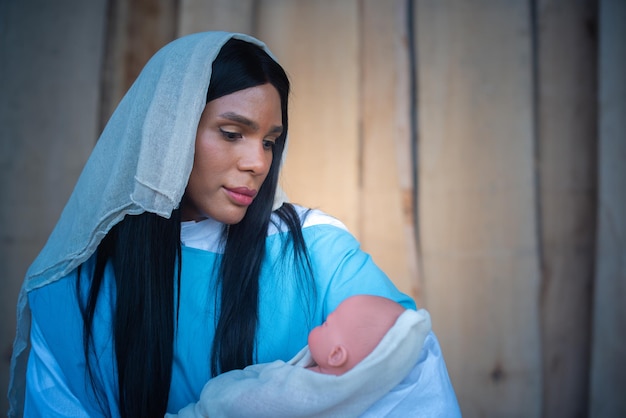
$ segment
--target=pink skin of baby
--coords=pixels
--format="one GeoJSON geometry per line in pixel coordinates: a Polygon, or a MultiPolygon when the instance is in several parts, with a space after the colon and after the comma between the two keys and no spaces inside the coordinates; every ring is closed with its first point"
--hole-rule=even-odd
{"type": "Polygon", "coordinates": [[[393,326],[397,319],[405,310],[403,306],[387,298],[369,295],[356,295],[346,299],[329,315],[324,323],[311,331],[308,338],[308,345],[314,364],[307,369],[325,374],[341,375],[350,370],[358,363],[370,354],[380,342],[389,329],[393,326]]]}

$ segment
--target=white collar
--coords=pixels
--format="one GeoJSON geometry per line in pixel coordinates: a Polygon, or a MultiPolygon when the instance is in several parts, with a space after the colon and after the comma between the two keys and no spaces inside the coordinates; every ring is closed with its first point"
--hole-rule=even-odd
{"type": "Polygon", "coordinates": [[[181,243],[185,246],[202,250],[223,253],[223,248],[221,240],[223,230],[225,225],[211,218],[208,218],[198,222],[194,221],[189,221],[181,222],[181,243]]]}

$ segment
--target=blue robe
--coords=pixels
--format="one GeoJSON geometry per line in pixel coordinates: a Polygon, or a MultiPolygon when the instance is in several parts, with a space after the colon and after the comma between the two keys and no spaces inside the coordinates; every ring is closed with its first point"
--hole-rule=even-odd
{"type": "MultiPolygon", "coordinates": [[[[285,261],[284,247],[285,231],[273,226],[268,233],[267,252],[260,279],[259,319],[255,362],[264,363],[279,360],[287,361],[305,347],[310,329],[322,323],[343,299],[355,294],[373,294],[387,297],[400,303],[407,308],[415,309],[414,300],[400,292],[365,252],[361,250],[357,241],[340,223],[327,215],[315,211],[308,217],[302,230],[311,258],[315,283],[315,292],[307,291],[293,270],[293,264],[285,261]]],[[[102,416],[86,374],[82,342],[82,321],[76,297],[76,271],[62,279],[30,292],[29,301],[32,313],[31,351],[28,365],[25,416],[51,416],[50,411],[58,411],[59,416],[102,416]]],[[[207,219],[186,233],[188,225],[183,226],[181,303],[176,336],[173,370],[168,411],[174,413],[191,402],[196,402],[205,383],[210,379],[209,360],[216,322],[216,265],[222,256],[218,238],[222,225],[207,219]]],[[[112,268],[108,266],[94,321],[95,352],[97,356],[96,381],[107,399],[102,406],[108,415],[117,416],[117,384],[111,326],[115,289],[112,268]]],[[[82,268],[85,284],[96,260],[93,255],[82,268]]]]}

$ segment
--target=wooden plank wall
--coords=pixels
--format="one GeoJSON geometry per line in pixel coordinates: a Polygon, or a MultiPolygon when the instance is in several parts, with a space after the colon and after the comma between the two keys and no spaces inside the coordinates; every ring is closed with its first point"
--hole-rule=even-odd
{"type": "Polygon", "coordinates": [[[594,1],[578,2],[543,0],[537,2],[535,66],[537,70],[536,127],[539,216],[539,234],[541,253],[541,287],[540,298],[543,388],[543,416],[550,417],[562,416],[573,417],[584,416],[588,410],[589,366],[591,347],[592,291],[594,262],[597,173],[597,114],[596,109],[597,77],[597,35],[596,31],[597,7],[594,1]]]}
{"type": "Polygon", "coordinates": [[[457,1],[429,1],[416,3],[419,95],[419,218],[424,277],[423,291],[426,305],[432,313],[434,328],[438,332],[463,412],[468,417],[493,416],[539,417],[541,413],[542,382],[539,304],[540,276],[536,185],[531,32],[529,2],[497,2],[485,0],[470,3],[457,1]]]}
{"type": "Polygon", "coordinates": [[[104,45],[104,59],[101,78],[100,125],[100,131],[105,126],[120,100],[132,84],[145,64],[156,51],[176,37],[176,28],[177,0],[156,0],[152,1],[130,0],[109,0],[107,5],[106,34],[104,45]]]}
{"type": "Polygon", "coordinates": [[[590,414],[592,418],[626,416],[626,336],[626,241],[626,47],[626,2],[618,0],[600,0],[599,33],[600,56],[599,63],[599,173],[597,246],[596,250],[593,325],[593,352],[591,368],[591,383],[590,414]]]}
{"type": "Polygon", "coordinates": [[[44,244],[70,194],[95,141],[97,130],[97,117],[99,94],[99,73],[102,62],[103,29],[106,14],[105,0],[51,2],[44,0],[24,0],[20,1],[0,1],[0,196],[0,308],[0,414],[6,415],[10,360],[15,332],[15,309],[18,292],[27,268],[44,244]]]}
{"type": "Polygon", "coordinates": [[[252,0],[240,0],[236,1],[228,0],[208,0],[204,1],[190,0],[179,0],[178,28],[177,33],[180,36],[192,33],[210,30],[221,30],[225,31],[247,33],[251,34],[255,32],[256,12],[258,5],[258,1],[252,0]]]}
{"type": "Polygon", "coordinates": [[[230,30],[254,34],[266,42],[288,71],[293,83],[288,156],[281,182],[292,201],[322,209],[342,219],[399,287],[431,311],[464,416],[551,417],[626,417],[626,356],[624,299],[626,295],[625,94],[624,3],[619,0],[529,0],[516,2],[447,0],[238,0],[116,0],[89,2],[68,1],[52,10],[46,2],[29,0],[21,2],[0,2],[0,92],[11,100],[0,103],[2,149],[14,149],[11,160],[2,155],[2,200],[0,271],[10,279],[2,298],[2,373],[4,385],[14,327],[14,300],[25,269],[49,233],[102,124],[145,61],[159,47],[177,35],[206,30],[230,30]]]}
{"type": "Polygon", "coordinates": [[[360,132],[361,159],[358,210],[361,214],[358,231],[364,250],[373,253],[376,261],[401,289],[412,295],[418,304],[422,305],[418,272],[414,222],[412,165],[409,106],[410,96],[409,52],[406,2],[402,0],[390,1],[367,0],[361,3],[360,42],[360,95],[359,102],[361,127],[360,132]]]}

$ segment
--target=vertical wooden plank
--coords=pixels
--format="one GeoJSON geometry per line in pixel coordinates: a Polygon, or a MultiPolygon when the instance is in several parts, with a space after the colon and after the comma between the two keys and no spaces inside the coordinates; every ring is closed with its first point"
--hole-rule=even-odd
{"type": "Polygon", "coordinates": [[[98,110],[99,86],[106,4],[105,0],[51,2],[43,0],[0,1],[0,195],[0,282],[2,286],[0,294],[0,411],[7,412],[8,406],[6,394],[9,380],[9,365],[15,331],[17,295],[27,269],[45,242],[56,221],[95,142],[98,129],[98,110]]]}
{"type": "Polygon", "coordinates": [[[432,313],[464,417],[540,417],[542,392],[538,295],[539,275],[532,100],[532,71],[529,2],[472,1],[416,1],[419,98],[419,216],[425,305],[432,313]]]}
{"type": "Polygon", "coordinates": [[[400,289],[418,299],[418,291],[413,210],[409,196],[413,193],[410,171],[406,167],[410,166],[409,126],[408,99],[409,82],[406,38],[407,34],[406,0],[385,1],[365,0],[362,4],[361,24],[362,32],[360,41],[361,59],[361,128],[362,153],[360,207],[362,212],[360,229],[362,246],[369,251],[379,265],[393,280],[400,289]]]}
{"type": "Polygon", "coordinates": [[[196,32],[213,31],[221,31],[238,32],[250,34],[254,34],[255,29],[254,24],[256,20],[255,6],[257,2],[254,0],[180,0],[179,13],[178,35],[180,36],[196,32]]]}
{"type": "Polygon", "coordinates": [[[341,219],[354,234],[358,235],[358,179],[359,155],[358,122],[358,8],[356,0],[333,1],[329,0],[312,1],[302,0],[287,1],[267,0],[259,4],[258,37],[268,44],[288,73],[292,82],[288,153],[281,181],[282,186],[292,202],[319,208],[341,219]]]}
{"type": "Polygon", "coordinates": [[[177,0],[110,0],[108,3],[106,37],[106,47],[103,68],[102,93],[100,123],[103,129],[123,96],[133,83],[145,64],[157,50],[175,38],[176,34],[177,14],[177,0]]]}
{"type": "Polygon", "coordinates": [[[626,76],[626,24],[626,2],[618,0],[600,0],[599,99],[599,200],[593,332],[590,413],[591,418],[626,416],[626,338],[626,219],[626,76]]]}
{"type": "Polygon", "coordinates": [[[542,314],[542,346],[544,393],[543,400],[543,416],[585,417],[588,410],[588,401],[592,287],[594,268],[597,151],[596,72],[596,5],[594,1],[540,0],[537,7],[538,87],[538,152],[540,189],[542,268],[541,310],[542,314]]]}

